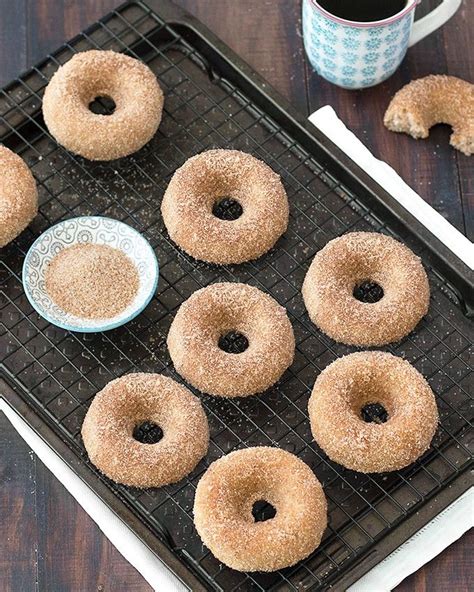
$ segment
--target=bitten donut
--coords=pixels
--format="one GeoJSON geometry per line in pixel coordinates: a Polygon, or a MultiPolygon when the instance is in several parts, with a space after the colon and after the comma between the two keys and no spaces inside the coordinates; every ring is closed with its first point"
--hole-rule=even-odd
{"type": "Polygon", "coordinates": [[[400,469],[412,463],[428,449],[438,425],[438,413],[434,395],[426,380],[409,362],[385,352],[367,351],[348,355],[333,362],[318,376],[311,395],[308,408],[313,436],[318,444],[332,460],[350,469],[366,473],[391,471],[400,469]],[[365,406],[376,403],[383,406],[389,417],[385,423],[366,423],[362,417],[362,410],[365,406]]]}
{"type": "Polygon", "coordinates": [[[206,415],[199,400],[187,389],[170,378],[156,374],[135,373],[127,375],[112,381],[96,395],[85,417],[82,428],[82,438],[91,462],[110,479],[123,484],[140,488],[161,486],[179,481],[193,470],[207,452],[209,440],[209,431],[206,415]],[[147,443],[146,437],[138,441],[137,432],[141,429],[149,434],[161,428],[162,438],[155,443],[147,443]]]}
{"type": "Polygon", "coordinates": [[[197,259],[218,264],[235,264],[256,259],[268,251],[287,229],[289,214],[288,200],[279,175],[263,162],[246,153],[234,150],[217,149],[204,152],[191,158],[175,172],[165,193],[162,205],[162,212],[165,225],[172,240],[187,253],[197,259]],[[216,207],[225,202],[233,204],[235,215],[219,213],[216,207]]]}
{"type": "Polygon", "coordinates": [[[15,238],[26,228],[36,215],[38,210],[38,194],[34,178],[25,162],[16,154],[0,144],[0,247],[4,247],[15,238]]]}
{"type": "Polygon", "coordinates": [[[285,310],[271,297],[254,287],[239,283],[217,283],[197,291],[182,304],[172,323],[167,340],[170,355],[176,369],[191,385],[208,394],[226,397],[248,396],[264,391],[276,382],[293,361],[295,346],[293,330],[285,310]]]}
{"type": "Polygon", "coordinates": [[[467,155],[472,155],[474,151],[474,85],[464,80],[452,76],[438,75],[431,75],[411,82],[398,91],[392,100],[384,116],[384,124],[390,131],[406,133],[417,139],[428,137],[430,128],[435,124],[442,123],[450,125],[454,129],[449,141],[451,145],[467,155]]]}
{"type": "Polygon", "coordinates": [[[332,240],[316,255],[305,278],[302,291],[305,304],[311,319],[322,331],[335,340],[349,345],[366,346],[378,346],[398,341],[412,331],[428,310],[430,293],[428,279],[420,260],[409,248],[392,238],[383,234],[363,232],[353,232],[332,240]]]}
{"type": "Polygon", "coordinates": [[[91,160],[107,161],[127,156],[140,149],[154,136],[161,120],[163,105],[163,94],[154,74],[145,64],[129,56],[111,51],[90,50],[76,54],[54,74],[45,91],[43,101],[43,114],[47,128],[58,142],[72,152],[91,160]],[[115,102],[115,110],[111,115],[95,114],[89,109],[89,105],[98,97],[107,97],[115,102]]]}
{"type": "Polygon", "coordinates": [[[309,555],[318,547],[327,524],[327,504],[321,485],[310,468],[293,454],[277,448],[257,447],[235,451],[212,463],[198,484],[194,504],[194,520],[196,528],[203,542],[221,562],[235,570],[244,571],[275,571],[295,564],[309,555]],[[252,510],[256,501],[265,501],[273,506],[277,513],[273,518],[262,521],[255,521],[252,510]]]}

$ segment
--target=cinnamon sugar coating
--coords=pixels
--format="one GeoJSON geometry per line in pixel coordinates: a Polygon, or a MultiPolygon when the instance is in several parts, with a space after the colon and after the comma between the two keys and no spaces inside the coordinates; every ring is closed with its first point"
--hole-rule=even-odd
{"type": "Polygon", "coordinates": [[[406,467],[422,455],[429,447],[438,425],[438,410],[433,392],[424,377],[407,361],[385,352],[377,351],[367,351],[350,354],[330,364],[318,377],[314,386],[308,407],[312,433],[317,443],[332,460],[350,469],[366,473],[392,471],[406,467]],[[388,413],[388,420],[384,423],[367,423],[362,419],[361,411],[364,406],[371,403],[380,403],[388,413]]]}
{"type": "Polygon", "coordinates": [[[430,292],[428,279],[420,260],[409,248],[392,238],[383,234],[366,232],[352,232],[331,241],[317,253],[308,271],[303,284],[302,293],[310,318],[325,333],[335,340],[349,345],[366,346],[378,346],[398,341],[412,331],[428,310],[430,292]],[[383,296],[378,302],[368,303],[357,300],[353,293],[357,286],[367,281],[376,283],[383,288],[383,296]]]}
{"type": "Polygon", "coordinates": [[[111,318],[122,312],[134,299],[138,291],[140,280],[136,266],[126,254],[119,249],[106,245],[87,243],[79,243],[65,248],[54,256],[46,269],[45,276],[46,291],[54,302],[66,312],[84,318],[93,318],[98,319],[111,318]]]}
{"type": "Polygon", "coordinates": [[[217,283],[197,291],[181,305],[171,326],[167,340],[170,355],[177,371],[193,386],[208,394],[227,397],[247,396],[262,392],[274,384],[293,361],[295,346],[293,330],[285,309],[278,304],[273,298],[254,287],[239,283],[217,283]],[[228,353],[219,348],[219,338],[230,332],[238,332],[246,337],[249,344],[247,349],[241,353],[228,353]]]}
{"type": "Polygon", "coordinates": [[[450,140],[450,144],[468,156],[474,154],[474,85],[457,77],[441,75],[430,75],[411,82],[398,91],[392,100],[384,116],[384,125],[392,131],[406,133],[417,139],[428,137],[430,128],[435,124],[442,123],[450,125],[453,130],[450,140]]]}
{"type": "Polygon", "coordinates": [[[38,210],[38,194],[35,181],[28,167],[21,157],[4,146],[0,145],[0,247],[4,247],[15,238],[26,228],[36,215],[38,210]]]}
{"type": "Polygon", "coordinates": [[[278,239],[287,229],[289,214],[288,199],[279,175],[263,162],[242,151],[217,149],[204,152],[189,159],[175,172],[165,193],[162,205],[163,218],[170,236],[183,250],[196,259],[218,264],[240,263],[258,258],[272,248],[278,239]],[[213,214],[213,206],[224,198],[230,198],[238,202],[244,211],[237,220],[221,220],[213,214]]]}
{"type": "Polygon", "coordinates": [[[208,422],[200,401],[186,388],[170,378],[157,374],[135,373],[113,380],[96,395],[85,417],[82,428],[82,437],[91,462],[109,478],[123,484],[140,488],[161,486],[179,481],[192,471],[207,452],[209,440],[208,422]],[[160,427],[163,432],[162,440],[154,444],[145,444],[134,439],[133,432],[136,427],[146,421],[152,422],[160,427]]]}
{"type": "Polygon", "coordinates": [[[310,468],[293,454],[277,448],[265,447],[255,447],[235,451],[212,463],[198,484],[194,504],[194,520],[196,528],[204,544],[210,549],[217,559],[233,569],[241,571],[273,571],[291,566],[310,555],[319,545],[327,523],[327,503],[322,487],[310,468]],[[265,500],[276,508],[276,514],[272,519],[256,522],[252,514],[252,508],[255,502],[265,500]]]}
{"type": "Polygon", "coordinates": [[[70,151],[92,160],[108,161],[126,156],[137,151],[153,137],[161,120],[164,99],[163,94],[154,74],[144,63],[123,54],[111,51],[90,50],[76,54],[54,74],[45,91],[43,101],[43,114],[47,128],[57,141],[70,151]],[[111,97],[117,106],[111,115],[94,114],[89,108],[89,104],[98,97],[111,97]]]}

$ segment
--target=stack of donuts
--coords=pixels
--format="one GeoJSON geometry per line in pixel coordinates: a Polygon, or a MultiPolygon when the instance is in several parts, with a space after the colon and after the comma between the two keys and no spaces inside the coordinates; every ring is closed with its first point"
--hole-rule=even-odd
{"type": "MultiPolygon", "coordinates": [[[[275,447],[256,447],[237,450],[212,463],[197,484],[194,506],[195,526],[205,545],[225,564],[240,571],[271,571],[290,566],[310,555],[320,543],[327,524],[327,504],[323,489],[312,469],[295,455],[275,447]],[[275,508],[275,517],[258,522],[252,513],[255,503],[263,500],[275,508]]],[[[374,350],[350,353],[327,366],[317,377],[307,408],[315,444],[333,461],[349,469],[366,473],[398,470],[410,465],[428,449],[439,422],[435,397],[425,378],[408,362],[387,352],[374,350]],[[387,421],[364,421],[365,408],[376,405],[383,406],[387,421]]],[[[194,292],[177,310],[166,341],[175,371],[196,391],[217,397],[254,397],[276,384],[294,361],[295,337],[287,311],[265,292],[249,284],[217,282],[194,292]]],[[[301,290],[308,315],[302,322],[314,325],[331,340],[360,348],[385,346],[409,335],[428,311],[430,292],[427,276],[418,257],[407,247],[387,235],[353,231],[328,242],[310,264],[301,290]]],[[[240,264],[264,256],[286,231],[289,220],[289,202],[280,177],[265,163],[239,150],[215,149],[193,156],[174,173],[163,198],[161,212],[170,237],[189,257],[215,265],[240,264]]],[[[111,480],[135,487],[159,487],[179,481],[194,470],[207,453],[209,442],[208,418],[197,394],[165,375],[136,373],[113,380],[93,399],[82,426],[82,440],[92,463],[111,480]]],[[[108,160],[129,155],[145,144],[157,131],[163,108],[163,94],[152,71],[133,58],[107,51],[88,51],[75,56],[55,73],[44,94],[43,117],[52,136],[67,149],[88,159],[108,160]],[[108,116],[91,113],[89,105],[98,96],[113,98],[115,112],[108,116]]],[[[30,222],[37,210],[37,195],[33,177],[19,157],[0,147],[0,167],[9,169],[10,176],[0,176],[0,189],[15,206],[0,230],[0,243],[6,244],[30,222]]]]}

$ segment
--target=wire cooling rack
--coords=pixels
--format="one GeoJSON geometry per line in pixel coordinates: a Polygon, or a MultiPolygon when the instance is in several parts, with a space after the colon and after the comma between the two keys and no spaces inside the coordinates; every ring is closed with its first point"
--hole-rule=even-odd
{"type": "Polygon", "coordinates": [[[419,243],[407,230],[396,230],[374,213],[362,199],[332,175],[288,133],[256,105],[253,98],[219,72],[218,65],[209,62],[179,27],[171,26],[140,2],[131,2],[114,11],[0,92],[0,141],[21,155],[31,168],[39,187],[40,213],[31,226],[5,249],[2,262],[1,351],[5,375],[31,409],[81,458],[83,462],[142,522],[208,589],[229,591],[266,590],[324,590],[349,571],[375,544],[410,517],[465,470],[469,465],[468,432],[470,413],[469,325],[456,296],[419,243]],[[353,230],[381,231],[402,240],[423,258],[429,274],[432,291],[430,311],[414,332],[401,342],[386,349],[409,360],[425,376],[436,394],[441,424],[429,452],[404,471],[369,476],[349,471],[331,462],[312,440],[306,408],[314,381],[321,370],[337,358],[354,350],[323,336],[309,320],[301,296],[302,280],[315,253],[334,237],[353,230]],[[80,435],[82,421],[93,396],[112,379],[132,371],[162,372],[177,379],[164,340],[179,305],[197,289],[217,281],[241,281],[260,287],[287,308],[296,336],[296,359],[279,383],[264,394],[236,401],[201,396],[210,422],[211,442],[208,457],[186,478],[176,485],[142,491],[114,484],[99,474],[87,461],[80,435]],[[196,484],[210,462],[237,448],[258,445],[280,446],[304,459],[322,482],[329,504],[329,525],[319,549],[295,567],[271,574],[244,574],[226,568],[202,545],[193,526],[192,507],[196,484]],[[32,310],[21,287],[21,268],[26,251],[38,234],[63,218],[96,214],[117,218],[136,228],[151,242],[161,266],[158,292],[145,312],[122,328],[103,334],[72,334],[48,324],[32,310]],[[193,154],[212,147],[236,148],[252,153],[281,174],[291,205],[289,229],[271,252],[256,261],[242,265],[217,267],[197,262],[180,252],[168,238],[160,213],[160,200],[174,170],[193,154]],[[123,51],[146,62],[157,76],[166,94],[164,118],[156,137],[136,155],[110,163],[93,163],[68,153],[50,137],[41,116],[41,99],[45,87],[55,70],[76,52],[95,48],[123,51]]]}

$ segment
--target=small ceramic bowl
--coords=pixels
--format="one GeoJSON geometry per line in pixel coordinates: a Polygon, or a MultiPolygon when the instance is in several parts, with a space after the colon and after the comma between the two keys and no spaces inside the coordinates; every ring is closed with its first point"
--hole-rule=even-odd
{"type": "Polygon", "coordinates": [[[85,333],[102,332],[116,328],[128,322],[139,314],[148,305],[156,290],[158,282],[158,263],[153,250],[147,240],[131,227],[117,220],[96,216],[85,216],[66,220],[51,227],[38,237],[29,250],[24,261],[22,277],[25,293],[34,309],[44,318],[51,323],[66,330],[85,333]],[[85,243],[106,245],[120,249],[135,263],[139,276],[139,288],[136,296],[132,303],[117,316],[105,319],[86,319],[77,317],[64,311],[53,302],[46,291],[45,284],[45,274],[48,264],[62,250],[73,245],[85,243]]]}

